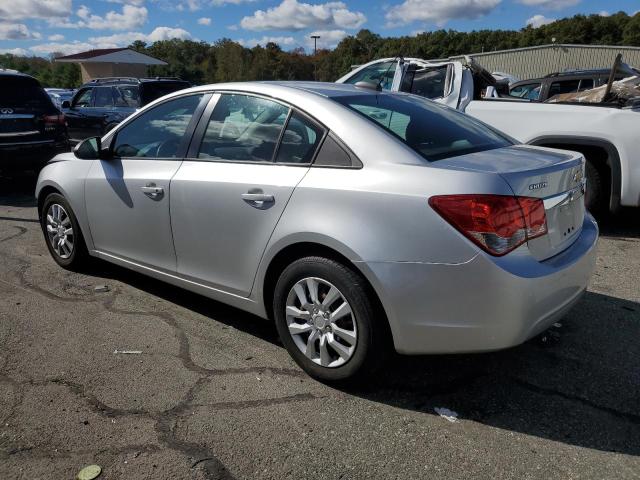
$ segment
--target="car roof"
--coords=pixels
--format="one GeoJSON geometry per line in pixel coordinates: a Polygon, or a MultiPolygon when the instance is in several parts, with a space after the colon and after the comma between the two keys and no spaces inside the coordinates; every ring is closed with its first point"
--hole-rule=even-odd
{"type": "Polygon", "coordinates": [[[102,85],[138,85],[148,83],[183,83],[188,84],[188,81],[175,77],[151,77],[147,78],[127,77],[104,77],[100,78],[96,78],[84,83],[82,87],[102,85]]]}
{"type": "Polygon", "coordinates": [[[37,81],[37,79],[36,78],[32,76],[15,70],[5,69],[0,69],[0,76],[13,77],[19,77],[32,79],[37,81]]]}

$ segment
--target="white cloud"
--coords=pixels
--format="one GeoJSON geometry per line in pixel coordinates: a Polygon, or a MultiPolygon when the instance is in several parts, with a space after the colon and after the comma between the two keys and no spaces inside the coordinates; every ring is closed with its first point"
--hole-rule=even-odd
{"type": "Polygon", "coordinates": [[[528,6],[538,7],[551,10],[559,10],[568,7],[576,5],[582,1],[580,0],[518,0],[518,3],[528,6]]]}
{"type": "Polygon", "coordinates": [[[434,23],[441,26],[453,19],[476,19],[489,13],[497,7],[501,2],[501,0],[405,0],[403,3],[392,7],[387,11],[386,18],[390,25],[404,25],[416,21],[434,23]]]}
{"type": "Polygon", "coordinates": [[[65,36],[60,34],[53,34],[55,35],[50,35],[48,38],[49,41],[55,42],[59,42],[64,40],[65,38],[65,36]]]}
{"type": "Polygon", "coordinates": [[[344,2],[330,2],[314,5],[306,3],[301,3],[296,0],[283,0],[280,5],[265,10],[258,10],[251,16],[246,16],[241,20],[240,25],[244,29],[257,31],[266,30],[291,30],[295,31],[310,28],[333,27],[351,29],[359,28],[366,22],[367,18],[363,13],[350,11],[344,2]]]}
{"type": "Polygon", "coordinates": [[[3,49],[0,48],[0,54],[11,54],[17,56],[28,56],[29,52],[23,48],[19,48],[3,49]]]}
{"type": "Polygon", "coordinates": [[[319,35],[320,37],[317,41],[318,48],[333,48],[343,39],[349,35],[346,31],[342,30],[319,30],[311,33],[306,37],[306,45],[312,52],[314,47],[314,40],[310,37],[313,35],[319,35]]]}
{"type": "Polygon", "coordinates": [[[203,18],[199,18],[197,22],[199,25],[203,25],[207,26],[211,25],[211,18],[205,17],[201,17],[203,18]]]}
{"type": "Polygon", "coordinates": [[[93,49],[112,48],[124,47],[129,45],[135,41],[140,40],[149,43],[176,38],[181,39],[191,39],[191,34],[184,29],[167,27],[157,27],[151,33],[147,34],[136,32],[117,33],[112,35],[89,37],[87,42],[83,42],[77,41],[64,43],[54,42],[34,46],[29,49],[33,52],[42,55],[47,55],[54,52],[60,52],[67,55],[93,49]]]}
{"type": "Polygon", "coordinates": [[[268,43],[275,43],[282,47],[283,46],[291,46],[295,43],[295,39],[291,36],[264,36],[259,39],[255,38],[247,40],[241,39],[237,40],[240,44],[246,47],[250,48],[257,45],[265,46],[268,43]]]}
{"type": "Polygon", "coordinates": [[[611,15],[610,12],[603,10],[599,12],[598,13],[599,16],[608,17],[611,15]]]}
{"type": "Polygon", "coordinates": [[[0,23],[0,40],[26,40],[37,39],[41,38],[41,34],[38,32],[31,32],[26,25],[18,23],[19,24],[0,23]]]}
{"type": "Polygon", "coordinates": [[[136,6],[140,6],[144,5],[145,1],[146,0],[106,0],[107,2],[112,3],[124,4],[128,4],[136,6]]]}
{"type": "Polygon", "coordinates": [[[61,28],[88,28],[98,30],[128,30],[140,27],[147,22],[148,15],[148,11],[146,7],[139,7],[127,4],[122,6],[122,12],[110,11],[103,16],[92,14],[90,8],[84,5],[80,6],[76,13],[79,20],[73,21],[66,19],[49,19],[50,26],[61,28]]]}
{"type": "Polygon", "coordinates": [[[0,19],[5,21],[12,20],[30,18],[48,19],[58,17],[65,17],[71,14],[72,8],[72,0],[2,0],[0,3],[0,19]]]}
{"type": "Polygon", "coordinates": [[[224,6],[225,4],[229,4],[238,5],[244,3],[251,3],[256,1],[258,0],[212,0],[211,3],[215,6],[224,6]]]}
{"type": "Polygon", "coordinates": [[[178,39],[184,40],[191,39],[191,34],[187,31],[181,28],[161,27],[156,27],[147,37],[147,42],[154,42],[163,40],[178,39]]]}
{"type": "Polygon", "coordinates": [[[525,25],[535,28],[555,22],[558,19],[545,17],[544,15],[538,14],[526,20],[525,25]]]}

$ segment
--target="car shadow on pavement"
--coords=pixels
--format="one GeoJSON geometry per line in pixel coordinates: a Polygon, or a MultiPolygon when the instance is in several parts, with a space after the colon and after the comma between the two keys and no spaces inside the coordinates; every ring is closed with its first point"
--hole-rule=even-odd
{"type": "MultiPolygon", "coordinates": [[[[640,304],[600,294],[589,292],[564,319],[542,335],[518,347],[494,353],[412,357],[393,355],[375,380],[353,386],[340,386],[343,393],[424,415],[438,415],[435,408],[445,408],[456,412],[459,420],[468,420],[507,431],[511,431],[587,448],[640,456],[640,314],[640,304]]],[[[272,323],[225,305],[116,266],[99,262],[99,276],[112,278],[273,344],[282,346],[272,323]]]]}

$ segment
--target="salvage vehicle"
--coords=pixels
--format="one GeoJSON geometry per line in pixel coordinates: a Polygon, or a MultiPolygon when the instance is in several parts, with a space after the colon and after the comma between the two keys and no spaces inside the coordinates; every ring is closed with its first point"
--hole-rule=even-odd
{"type": "Polygon", "coordinates": [[[443,353],[497,350],[518,344],[545,330],[572,307],[585,290],[594,266],[598,226],[584,207],[584,159],[582,154],[522,145],[467,115],[412,95],[378,92],[349,85],[295,82],[251,83],[209,85],[174,93],[142,109],[106,135],[85,140],[73,152],[57,156],[40,174],[36,191],[43,234],[52,257],[62,268],[80,268],[90,255],[121,265],[264,317],[274,319],[282,342],[295,361],[309,374],[323,381],[338,381],[368,373],[383,363],[387,346],[406,354],[443,353]]]}
{"type": "Polygon", "coordinates": [[[69,134],[72,144],[76,144],[83,139],[94,136],[102,136],[138,109],[164,95],[192,86],[189,82],[172,77],[138,78],[120,77],[92,79],[80,87],[71,100],[62,102],[62,108],[66,115],[69,134]]]}
{"type": "MultiPolygon", "coordinates": [[[[584,91],[605,85],[609,78],[611,69],[595,69],[591,70],[571,70],[553,73],[542,78],[525,80],[519,81],[510,85],[510,95],[514,97],[540,101],[544,101],[557,95],[584,91]]],[[[624,64],[623,68],[618,69],[613,80],[621,80],[627,77],[640,74],[638,71],[624,64]]]]}
{"type": "Polygon", "coordinates": [[[587,208],[592,211],[617,211],[623,206],[640,207],[640,160],[637,137],[640,118],[640,104],[634,102],[625,107],[616,102],[596,104],[576,103],[549,103],[532,102],[503,94],[500,98],[485,98],[484,92],[497,86],[495,78],[472,59],[434,63],[419,59],[398,57],[378,60],[363,65],[340,78],[336,83],[351,83],[366,82],[375,88],[412,93],[459,110],[477,118],[526,144],[564,149],[580,152],[586,157],[587,192],[586,197],[587,208]]]}
{"type": "Polygon", "coordinates": [[[49,160],[59,153],[70,150],[64,116],[55,106],[38,81],[31,76],[14,71],[0,69],[0,171],[14,173],[19,171],[38,170],[49,160]]]}

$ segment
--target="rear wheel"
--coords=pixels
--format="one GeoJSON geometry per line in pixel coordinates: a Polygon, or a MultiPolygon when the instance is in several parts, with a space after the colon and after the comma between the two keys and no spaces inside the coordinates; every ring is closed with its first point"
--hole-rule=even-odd
{"type": "Polygon", "coordinates": [[[385,355],[384,329],[380,327],[365,281],[360,275],[341,263],[323,257],[307,257],[295,261],[283,271],[276,285],[273,304],[275,321],[281,340],[293,358],[309,375],[322,381],[335,382],[366,376],[377,369],[385,355]]]}
{"type": "Polygon", "coordinates": [[[585,199],[585,205],[588,210],[592,212],[597,212],[604,211],[607,206],[607,199],[605,193],[602,176],[596,167],[587,159],[585,166],[585,172],[587,181],[585,199]]]}
{"type": "Polygon", "coordinates": [[[88,255],[85,243],[76,218],[70,206],[64,197],[57,193],[51,193],[46,197],[40,213],[41,225],[50,254],[57,263],[64,268],[72,270],[78,270],[85,266],[88,260],[88,255]]]}

